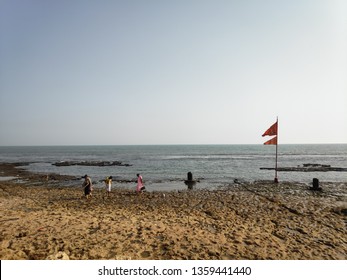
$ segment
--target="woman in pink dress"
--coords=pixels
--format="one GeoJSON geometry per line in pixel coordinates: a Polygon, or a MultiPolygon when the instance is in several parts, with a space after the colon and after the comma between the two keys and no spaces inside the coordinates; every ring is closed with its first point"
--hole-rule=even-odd
{"type": "Polygon", "coordinates": [[[143,179],[141,175],[139,174],[137,174],[137,184],[136,191],[139,193],[146,188],[144,186],[143,183],[143,179]]]}

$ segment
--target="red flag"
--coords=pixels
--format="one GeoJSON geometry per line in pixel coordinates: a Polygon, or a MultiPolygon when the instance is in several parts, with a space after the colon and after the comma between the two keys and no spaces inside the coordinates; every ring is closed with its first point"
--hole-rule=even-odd
{"type": "Polygon", "coordinates": [[[277,136],[275,136],[275,137],[271,139],[264,143],[264,145],[277,145],[277,136]]]}
{"type": "Polygon", "coordinates": [[[276,120],[276,124],[275,122],[268,130],[266,130],[262,136],[272,136],[277,135],[278,126],[278,122],[276,120]]]}

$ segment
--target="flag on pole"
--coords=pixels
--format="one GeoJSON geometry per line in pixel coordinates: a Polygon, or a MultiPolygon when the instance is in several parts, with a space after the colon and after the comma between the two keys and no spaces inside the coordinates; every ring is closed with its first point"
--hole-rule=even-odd
{"type": "Polygon", "coordinates": [[[264,145],[277,145],[277,136],[275,136],[275,137],[271,139],[264,143],[264,145]]]}
{"type": "Polygon", "coordinates": [[[274,182],[277,183],[278,183],[277,171],[278,147],[278,116],[277,119],[275,123],[268,129],[266,130],[262,136],[276,136],[271,139],[265,142],[264,145],[276,145],[276,153],[275,172],[275,177],[274,182]]]}
{"type": "Polygon", "coordinates": [[[275,121],[277,122],[273,124],[270,128],[266,130],[262,136],[264,137],[265,136],[272,136],[277,135],[278,127],[278,121],[275,121]]]}

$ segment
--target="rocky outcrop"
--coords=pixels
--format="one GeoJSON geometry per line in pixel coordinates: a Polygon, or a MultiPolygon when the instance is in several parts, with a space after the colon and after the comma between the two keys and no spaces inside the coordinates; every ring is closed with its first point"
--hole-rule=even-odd
{"type": "Polygon", "coordinates": [[[54,163],[51,165],[60,166],[77,166],[75,165],[82,166],[98,166],[102,167],[107,166],[132,166],[129,164],[125,164],[119,161],[62,161],[54,163]]]}
{"type": "MultiPolygon", "coordinates": [[[[336,167],[332,167],[329,165],[317,164],[313,164],[309,163],[307,164],[303,164],[302,166],[292,167],[279,167],[278,166],[277,171],[296,172],[326,172],[330,171],[347,172],[347,168],[336,167]]],[[[275,168],[272,168],[262,167],[259,169],[264,170],[275,170],[275,168]]]]}

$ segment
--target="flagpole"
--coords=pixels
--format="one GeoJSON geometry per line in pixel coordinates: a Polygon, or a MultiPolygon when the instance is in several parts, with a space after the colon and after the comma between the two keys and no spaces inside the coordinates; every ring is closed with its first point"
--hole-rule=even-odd
{"type": "Polygon", "coordinates": [[[274,183],[278,183],[277,170],[278,172],[278,115],[277,118],[276,122],[272,125],[271,124],[270,128],[265,131],[262,136],[276,136],[265,142],[264,145],[276,145],[276,149],[275,166],[275,176],[274,183]]]}
{"type": "Polygon", "coordinates": [[[278,116],[277,119],[277,134],[276,149],[276,156],[275,171],[275,176],[274,183],[278,183],[277,171],[278,163],[278,116]]]}

